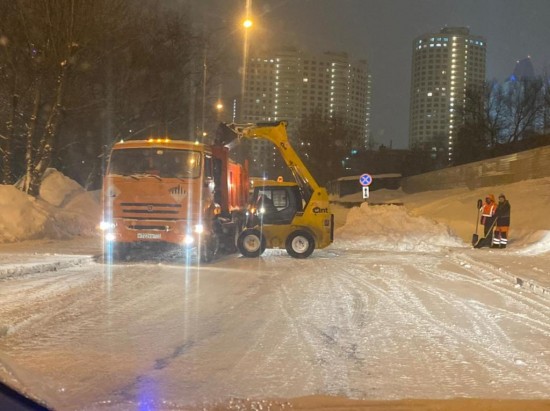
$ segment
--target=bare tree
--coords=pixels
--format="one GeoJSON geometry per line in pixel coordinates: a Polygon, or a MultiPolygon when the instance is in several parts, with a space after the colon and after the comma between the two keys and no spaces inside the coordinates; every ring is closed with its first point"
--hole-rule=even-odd
{"type": "Polygon", "coordinates": [[[454,158],[454,164],[460,164],[480,160],[486,157],[491,147],[495,144],[500,126],[501,110],[497,103],[501,100],[495,100],[490,97],[496,89],[498,93],[498,85],[486,83],[483,87],[470,88],[466,90],[465,103],[461,106],[457,107],[457,112],[462,119],[462,123],[457,131],[457,140],[455,145],[454,158]]]}
{"type": "Polygon", "coordinates": [[[2,2],[2,16],[0,30],[2,53],[1,67],[4,75],[11,87],[11,98],[10,113],[5,123],[6,137],[3,151],[7,157],[3,160],[3,177],[6,182],[11,181],[10,158],[12,154],[12,144],[18,141],[20,136],[25,138],[25,172],[21,187],[26,193],[37,195],[40,181],[45,171],[49,167],[65,108],[66,95],[76,68],[101,37],[105,28],[105,21],[109,21],[122,10],[123,0],[78,1],[74,0],[16,0],[12,2],[2,2]]]}
{"type": "Polygon", "coordinates": [[[195,108],[205,106],[205,121],[213,120],[209,105],[214,80],[217,87],[220,81],[216,76],[223,67],[222,50],[216,47],[223,32],[216,31],[198,36],[185,9],[165,6],[162,1],[144,0],[136,4],[127,0],[0,0],[0,158],[3,183],[12,183],[15,178],[23,176],[18,186],[33,195],[37,195],[40,182],[46,168],[53,165],[74,176],[81,182],[99,181],[105,156],[113,142],[120,139],[145,138],[151,135],[169,135],[179,138],[194,138],[189,133],[197,119],[188,113],[201,112],[195,108]],[[203,64],[206,58],[208,65],[207,81],[203,82],[203,64]]]}
{"type": "Polygon", "coordinates": [[[313,113],[303,118],[299,126],[297,134],[296,150],[302,155],[303,161],[309,166],[312,173],[320,184],[324,184],[330,180],[341,176],[345,173],[343,162],[350,153],[352,140],[354,133],[342,118],[338,117],[328,118],[322,115],[321,111],[314,111],[313,113]]]}
{"type": "Polygon", "coordinates": [[[498,97],[502,99],[505,111],[506,123],[502,131],[501,138],[502,142],[509,143],[517,142],[525,138],[526,133],[535,131],[542,128],[541,122],[544,111],[544,94],[543,83],[540,78],[530,79],[525,78],[515,81],[510,81],[505,84],[503,93],[498,97]]]}

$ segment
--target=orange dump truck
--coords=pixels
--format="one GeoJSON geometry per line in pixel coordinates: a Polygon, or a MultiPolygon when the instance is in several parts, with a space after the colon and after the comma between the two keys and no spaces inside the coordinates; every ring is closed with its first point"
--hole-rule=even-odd
{"type": "Polygon", "coordinates": [[[241,230],[247,201],[248,189],[247,167],[233,162],[229,159],[228,148],[220,145],[208,145],[185,141],[154,138],[147,140],[119,142],[113,147],[104,181],[103,197],[104,203],[104,218],[101,224],[108,254],[120,259],[134,246],[155,243],[178,245],[184,248],[196,248],[202,262],[210,261],[221,249],[233,253],[236,249],[236,238],[241,230]]]}

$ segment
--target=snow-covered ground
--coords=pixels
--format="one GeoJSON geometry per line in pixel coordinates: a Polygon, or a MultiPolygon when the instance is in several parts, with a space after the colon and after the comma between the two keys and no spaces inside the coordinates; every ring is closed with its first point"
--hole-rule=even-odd
{"type": "Polygon", "coordinates": [[[228,256],[210,265],[196,268],[175,261],[159,264],[147,260],[108,266],[90,262],[56,271],[23,275],[0,283],[0,351],[7,360],[9,381],[18,381],[62,410],[83,409],[95,410],[184,409],[206,403],[229,403],[228,397],[260,399],[328,395],[360,399],[387,400],[406,398],[449,398],[550,399],[550,299],[515,285],[501,267],[477,261],[472,249],[455,247],[426,252],[412,251],[367,250],[336,244],[329,249],[316,251],[308,260],[293,260],[282,251],[269,251],[260,260],[228,256]]]}
{"type": "MultiPolygon", "coordinates": [[[[475,192],[456,190],[411,194],[384,191],[372,193],[371,203],[350,210],[335,206],[338,227],[334,244],[304,260],[291,259],[283,250],[269,250],[258,260],[226,256],[207,266],[188,265],[179,260],[140,259],[110,266],[95,262],[93,258],[102,249],[99,237],[66,241],[44,240],[0,245],[0,378],[56,405],[57,409],[113,410],[210,408],[216,404],[223,409],[280,409],[288,398],[328,395],[369,400],[477,398],[524,399],[550,399],[550,299],[545,284],[550,272],[550,224],[548,214],[549,178],[475,192]],[[512,205],[512,240],[507,250],[473,250],[468,243],[476,223],[475,201],[487,192],[506,193],[512,205]],[[383,202],[404,203],[405,207],[372,205],[383,202]],[[278,399],[279,408],[267,407],[271,398],[278,399]]],[[[60,228],[52,229],[39,210],[55,215],[66,213],[70,202],[87,194],[75,189],[34,201],[3,186],[0,193],[9,192],[15,202],[37,212],[32,237],[59,237],[60,228]]],[[[4,242],[22,237],[23,228],[9,229],[9,219],[3,219],[4,242]]],[[[83,201],[71,211],[85,222],[89,201],[83,201]]],[[[101,211],[95,208],[82,227],[94,228],[101,211]]],[[[507,402],[502,409],[545,409],[522,403],[513,408],[507,402]]],[[[58,178],[60,188],[73,185],[58,178]]]]}

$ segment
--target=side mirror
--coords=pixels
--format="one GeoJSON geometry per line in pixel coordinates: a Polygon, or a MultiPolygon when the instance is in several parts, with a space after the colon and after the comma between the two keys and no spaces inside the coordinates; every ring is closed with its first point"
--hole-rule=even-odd
{"type": "Polygon", "coordinates": [[[482,207],[483,203],[481,199],[478,199],[477,204],[477,208],[480,209],[482,207]]]}

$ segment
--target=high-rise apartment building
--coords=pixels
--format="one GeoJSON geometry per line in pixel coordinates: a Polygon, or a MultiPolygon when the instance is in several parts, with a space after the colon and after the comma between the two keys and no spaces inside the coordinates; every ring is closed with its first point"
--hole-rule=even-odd
{"type": "MultiPolygon", "coordinates": [[[[244,98],[242,104],[241,121],[252,122],[289,120],[289,133],[291,138],[303,118],[316,112],[328,118],[337,116],[343,118],[354,131],[355,139],[352,143],[356,148],[362,148],[367,144],[369,137],[371,80],[366,61],[351,61],[347,53],[327,53],[315,55],[290,48],[252,57],[249,61],[246,74],[244,98]]],[[[253,162],[251,166],[253,174],[265,169],[272,163],[274,156],[273,148],[266,142],[256,141],[251,144],[253,162]]]]}
{"type": "Polygon", "coordinates": [[[410,108],[409,139],[410,146],[434,150],[446,150],[449,162],[453,160],[453,146],[455,142],[457,129],[463,123],[459,107],[464,103],[467,89],[483,86],[485,79],[486,40],[482,37],[471,35],[468,28],[460,27],[443,28],[439,33],[425,34],[415,39],[413,45],[410,108]]]}

